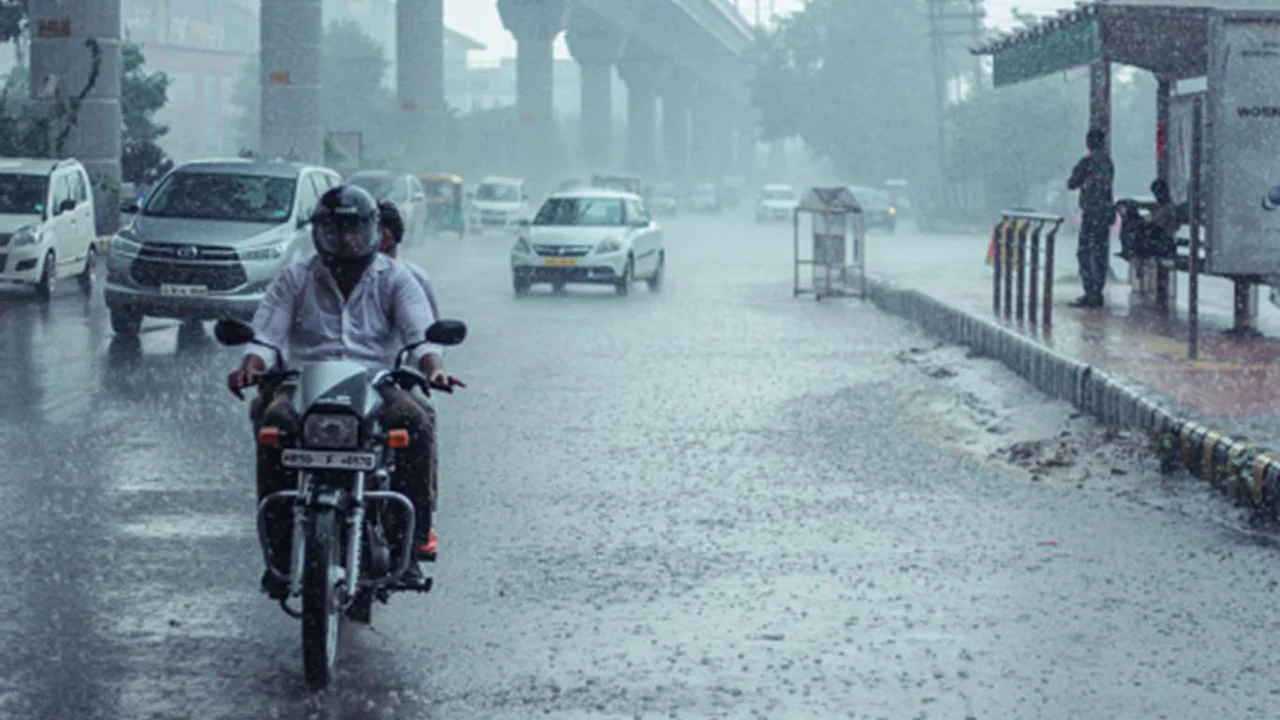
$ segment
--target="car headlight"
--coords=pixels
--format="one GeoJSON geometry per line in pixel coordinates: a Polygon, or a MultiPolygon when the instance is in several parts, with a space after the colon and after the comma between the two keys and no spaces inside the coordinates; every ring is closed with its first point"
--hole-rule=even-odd
{"type": "Polygon", "coordinates": [[[143,245],[133,238],[127,237],[120,233],[118,233],[111,238],[107,251],[111,254],[115,254],[129,256],[137,255],[143,245]]]}
{"type": "Polygon", "coordinates": [[[895,207],[892,207],[888,208],[888,213],[890,216],[894,216],[897,214],[897,210],[895,207]]]}
{"type": "Polygon", "coordinates": [[[41,234],[39,226],[35,225],[31,225],[21,228],[12,234],[10,241],[11,246],[22,246],[38,244],[41,240],[41,234]]]}
{"type": "Polygon", "coordinates": [[[514,251],[523,254],[533,254],[533,250],[525,237],[519,237],[515,245],[514,251]]]}
{"type": "Polygon", "coordinates": [[[290,243],[286,241],[276,244],[257,248],[240,253],[241,260],[272,260],[280,258],[284,256],[290,243]]]}
{"type": "Polygon", "coordinates": [[[620,239],[615,237],[610,237],[600,242],[594,251],[598,254],[612,253],[622,250],[622,243],[620,239]]]}
{"type": "Polygon", "coordinates": [[[309,416],[304,423],[303,434],[303,446],[307,448],[328,449],[352,449],[359,446],[359,420],[356,416],[340,414],[318,414],[309,416]]]}

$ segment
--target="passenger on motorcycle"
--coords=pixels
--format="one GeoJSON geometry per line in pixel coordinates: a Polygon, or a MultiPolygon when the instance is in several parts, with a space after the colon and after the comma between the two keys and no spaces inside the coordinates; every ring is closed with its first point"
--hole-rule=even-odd
{"type": "Polygon", "coordinates": [[[398,246],[402,243],[405,226],[401,215],[395,204],[389,201],[384,200],[379,202],[379,208],[381,223],[381,233],[380,252],[392,258],[397,259],[409,269],[426,294],[434,315],[438,318],[440,314],[433,287],[425,270],[418,264],[398,258],[398,246]]]}
{"type": "MultiPolygon", "coordinates": [[[[405,266],[378,253],[380,237],[378,206],[372,196],[356,186],[338,186],[323,194],[311,219],[316,256],[284,268],[269,288],[251,323],[258,338],[286,351],[294,360],[303,362],[342,358],[376,369],[388,367],[399,348],[421,340],[435,318],[422,288],[405,266]]],[[[435,486],[435,417],[408,392],[392,384],[381,386],[383,427],[408,429],[410,438],[391,479],[393,488],[409,497],[415,505],[418,537],[413,540],[418,560],[433,559],[436,545],[431,527],[432,490],[435,486]]],[[[250,412],[255,431],[265,426],[296,436],[301,421],[293,402],[293,386],[285,385],[269,395],[262,393],[252,403],[250,412]]],[[[273,566],[287,576],[292,536],[292,510],[286,505],[268,509],[266,520],[268,549],[273,566]]],[[[259,500],[273,492],[292,488],[277,446],[258,445],[257,488],[259,500]]],[[[413,353],[420,369],[434,387],[445,390],[464,385],[444,371],[439,347],[426,344],[413,353]]],[[[267,369],[267,361],[255,350],[247,350],[240,367],[229,375],[227,387],[239,398],[267,369]]],[[[273,598],[287,597],[288,586],[264,571],[262,589],[273,598]]],[[[421,574],[416,562],[410,564],[410,573],[421,574]]]]}

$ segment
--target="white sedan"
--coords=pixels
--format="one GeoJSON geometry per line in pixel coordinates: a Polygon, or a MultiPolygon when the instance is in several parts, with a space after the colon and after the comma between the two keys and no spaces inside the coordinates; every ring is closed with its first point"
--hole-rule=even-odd
{"type": "Polygon", "coordinates": [[[513,287],[517,296],[526,294],[533,283],[548,283],[557,291],[569,283],[612,284],[619,295],[626,295],[637,280],[645,280],[651,292],[661,289],[665,259],[663,231],[651,218],[640,197],[634,194],[607,190],[585,189],[554,194],[545,201],[532,221],[520,222],[519,235],[511,253],[513,287]]]}

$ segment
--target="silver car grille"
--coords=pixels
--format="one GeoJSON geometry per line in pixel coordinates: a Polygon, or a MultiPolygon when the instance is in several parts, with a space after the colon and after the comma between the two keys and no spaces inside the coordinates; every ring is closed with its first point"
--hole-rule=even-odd
{"type": "Polygon", "coordinates": [[[534,244],[533,249],[539,256],[550,257],[579,257],[587,255],[593,248],[589,245],[561,246],[562,245],[546,245],[534,244]]]}
{"type": "Polygon", "coordinates": [[[142,246],[138,254],[140,258],[163,260],[172,260],[189,263],[210,262],[231,262],[239,260],[238,255],[234,249],[220,246],[147,243],[142,246]]]}

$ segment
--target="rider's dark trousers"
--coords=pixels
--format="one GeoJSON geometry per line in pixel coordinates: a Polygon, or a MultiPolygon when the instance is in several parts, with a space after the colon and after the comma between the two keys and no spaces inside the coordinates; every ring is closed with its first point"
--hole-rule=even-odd
{"type": "MultiPolygon", "coordinates": [[[[385,429],[405,429],[409,431],[409,446],[398,452],[396,469],[391,478],[392,489],[405,494],[415,505],[416,515],[414,544],[426,543],[437,489],[437,461],[434,408],[396,385],[380,387],[383,402],[382,423],[385,429]]],[[[249,408],[256,436],[257,430],[265,426],[278,428],[282,434],[297,437],[301,430],[301,419],[293,403],[293,388],[285,387],[269,396],[258,395],[249,408]]],[[[273,565],[282,572],[287,571],[292,539],[292,506],[288,503],[274,503],[267,509],[266,532],[273,565]]],[[[281,447],[257,445],[257,494],[259,501],[269,493],[296,488],[296,474],[286,473],[281,464],[281,447]]]]}

